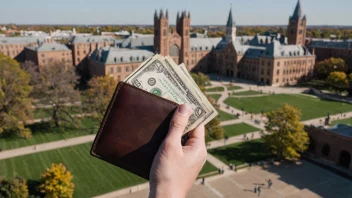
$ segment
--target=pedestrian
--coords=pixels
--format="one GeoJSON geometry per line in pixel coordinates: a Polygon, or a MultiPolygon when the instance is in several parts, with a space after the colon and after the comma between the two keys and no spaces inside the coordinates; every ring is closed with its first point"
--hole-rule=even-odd
{"type": "Polygon", "coordinates": [[[229,166],[231,171],[232,169],[233,171],[233,164],[231,162],[229,166]]]}
{"type": "Polygon", "coordinates": [[[268,181],[268,189],[270,189],[272,185],[272,182],[270,178],[268,181]]]}
{"type": "Polygon", "coordinates": [[[258,196],[260,196],[261,190],[261,186],[258,186],[257,192],[258,190],[258,196]]]}
{"type": "Polygon", "coordinates": [[[254,133],[252,133],[251,138],[252,139],[254,139],[254,133]]]}
{"type": "Polygon", "coordinates": [[[256,195],[257,191],[257,186],[254,186],[254,192],[256,195]]]}
{"type": "Polygon", "coordinates": [[[225,167],[222,167],[221,174],[224,174],[224,170],[225,172],[224,168],[225,167]]]}
{"type": "Polygon", "coordinates": [[[235,164],[233,166],[235,172],[237,172],[237,168],[235,164]]]}
{"type": "Polygon", "coordinates": [[[243,139],[246,140],[246,134],[244,134],[243,139]]]}
{"type": "Polygon", "coordinates": [[[205,185],[205,177],[203,177],[202,180],[202,185],[205,185]]]}

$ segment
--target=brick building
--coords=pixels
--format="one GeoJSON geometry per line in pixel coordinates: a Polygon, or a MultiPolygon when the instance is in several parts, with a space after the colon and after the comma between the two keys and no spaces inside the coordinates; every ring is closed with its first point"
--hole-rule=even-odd
{"type": "Polygon", "coordinates": [[[25,59],[33,62],[40,67],[49,64],[53,62],[59,62],[66,66],[71,66],[73,65],[72,58],[72,51],[65,45],[58,43],[49,42],[44,42],[36,46],[31,46],[25,47],[24,54],[25,52],[25,59]]]}
{"type": "MultiPolygon", "coordinates": [[[[132,34],[126,39],[120,42],[115,42],[116,46],[121,48],[132,49],[131,59],[138,56],[139,50],[147,50],[153,53],[158,53],[165,56],[168,55],[172,57],[176,63],[183,63],[187,66],[188,70],[216,73],[228,77],[248,79],[259,83],[277,86],[289,84],[295,84],[299,80],[311,74],[315,63],[315,56],[304,46],[306,27],[306,17],[302,15],[301,6],[299,0],[294,11],[289,21],[288,28],[290,33],[287,39],[279,34],[273,34],[265,36],[258,35],[254,36],[242,36],[238,37],[236,34],[236,26],[233,18],[231,8],[226,25],[226,35],[222,38],[208,38],[206,34],[191,34],[190,30],[191,14],[185,11],[177,13],[176,28],[170,30],[169,25],[169,15],[167,10],[159,12],[155,11],[154,18],[154,35],[146,35],[132,34]]],[[[92,58],[97,57],[96,53],[101,53],[100,49],[93,52],[92,58]]],[[[110,48],[116,55],[118,59],[118,53],[116,49],[110,48]]],[[[108,65],[98,63],[101,67],[107,67],[108,65]]],[[[91,64],[98,64],[95,60],[91,60],[91,64]]],[[[99,75],[94,73],[96,70],[89,72],[93,75],[99,75]]],[[[141,63],[142,59],[138,61],[133,64],[141,63]]],[[[119,80],[123,80],[122,76],[119,80]]]]}
{"type": "Polygon", "coordinates": [[[351,143],[352,139],[352,126],[342,125],[338,125],[329,129],[319,128],[312,126],[306,126],[306,131],[308,132],[310,139],[310,145],[309,152],[313,154],[317,157],[321,159],[330,165],[335,165],[343,170],[348,170],[352,174],[352,161],[351,163],[352,145],[351,143]]]}

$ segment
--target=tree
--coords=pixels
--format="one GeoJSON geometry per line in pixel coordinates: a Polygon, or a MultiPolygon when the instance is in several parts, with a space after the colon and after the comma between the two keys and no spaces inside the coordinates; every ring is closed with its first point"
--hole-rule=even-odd
{"type": "Polygon", "coordinates": [[[304,151],[308,148],[309,138],[307,133],[304,129],[304,125],[300,121],[301,115],[302,115],[300,110],[287,104],[275,111],[270,112],[266,114],[268,121],[266,124],[265,128],[267,132],[265,135],[263,132],[263,138],[266,144],[271,148],[272,152],[280,158],[289,159],[294,159],[300,157],[300,152],[304,151]]]}
{"type": "MultiPolygon", "coordinates": [[[[216,117],[208,123],[205,127],[206,131],[207,139],[222,139],[224,136],[224,131],[222,127],[220,125],[220,120],[216,117]]],[[[203,93],[205,92],[205,87],[206,85],[210,85],[210,78],[202,73],[197,73],[199,74],[191,73],[192,77],[203,93]]],[[[212,105],[214,106],[216,105],[216,101],[212,98],[208,96],[207,97],[207,98],[212,105]]]]}
{"type": "Polygon", "coordinates": [[[325,81],[331,86],[338,91],[340,91],[344,90],[348,88],[348,82],[347,75],[343,72],[332,72],[325,81]]]}
{"type": "Polygon", "coordinates": [[[339,58],[335,58],[331,57],[333,58],[327,59],[317,64],[315,69],[319,79],[326,79],[330,73],[336,71],[343,72],[347,72],[348,68],[343,59],[339,58]]]}
{"type": "Polygon", "coordinates": [[[100,121],[101,121],[109,104],[110,101],[116,87],[117,83],[112,77],[108,76],[104,76],[100,77],[95,77],[91,79],[88,83],[89,89],[85,92],[85,96],[83,101],[84,107],[85,107],[87,112],[94,113],[95,113],[95,117],[100,121]]]}
{"type": "Polygon", "coordinates": [[[6,180],[0,180],[0,197],[15,198],[27,198],[29,195],[27,181],[24,179],[20,177],[15,177],[14,179],[6,180]]]}
{"type": "Polygon", "coordinates": [[[41,104],[50,106],[52,107],[47,109],[51,111],[51,117],[54,122],[56,127],[60,127],[60,122],[70,122],[76,124],[74,117],[70,113],[73,104],[80,100],[80,95],[79,91],[75,89],[75,87],[78,81],[78,76],[76,75],[74,67],[64,67],[61,63],[57,62],[53,62],[48,65],[41,67],[39,72],[40,78],[40,82],[35,86],[36,92],[36,97],[43,100],[40,101],[41,104]]]}
{"type": "Polygon", "coordinates": [[[74,185],[72,182],[73,177],[71,173],[66,168],[62,163],[58,164],[57,164],[52,163],[51,168],[49,168],[41,175],[39,188],[40,192],[45,194],[45,197],[50,198],[64,197],[71,198],[73,195],[74,189],[74,185]]]}
{"type": "Polygon", "coordinates": [[[30,61],[26,61],[21,63],[20,64],[21,69],[30,74],[30,85],[33,85],[31,86],[38,84],[38,82],[40,82],[39,68],[34,62],[30,61]]]}
{"type": "Polygon", "coordinates": [[[30,75],[20,69],[19,64],[14,60],[9,57],[0,54],[0,133],[5,132],[16,132],[20,136],[26,138],[30,138],[31,134],[30,130],[24,126],[24,122],[32,117],[32,107],[31,99],[29,96],[33,88],[29,85],[30,79],[30,75]]]}

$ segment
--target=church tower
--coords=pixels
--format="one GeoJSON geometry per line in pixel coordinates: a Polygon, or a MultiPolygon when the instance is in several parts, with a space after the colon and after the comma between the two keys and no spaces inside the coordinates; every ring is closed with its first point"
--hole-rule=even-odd
{"type": "Polygon", "coordinates": [[[165,56],[169,55],[169,40],[168,38],[169,34],[168,15],[168,10],[166,10],[166,14],[164,16],[163,10],[160,10],[159,16],[156,10],[154,16],[154,51],[159,54],[165,56]]]}
{"type": "Polygon", "coordinates": [[[236,37],[236,25],[234,19],[233,21],[232,12],[232,6],[231,6],[227,22],[226,27],[226,40],[230,42],[231,41],[235,41],[236,37]]]}
{"type": "Polygon", "coordinates": [[[290,16],[287,30],[288,44],[293,45],[305,45],[306,35],[306,21],[307,23],[306,16],[303,16],[302,18],[302,13],[301,4],[300,0],[298,0],[296,7],[292,16],[290,16]]]}
{"type": "Polygon", "coordinates": [[[182,16],[177,15],[176,30],[179,35],[180,35],[181,39],[181,47],[179,57],[179,63],[184,63],[187,65],[189,65],[190,43],[190,12],[183,11],[181,15],[182,16]]]}

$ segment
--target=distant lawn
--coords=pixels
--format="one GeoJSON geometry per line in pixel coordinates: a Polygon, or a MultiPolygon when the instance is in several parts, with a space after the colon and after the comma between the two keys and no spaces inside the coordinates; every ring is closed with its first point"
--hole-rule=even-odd
{"type": "Polygon", "coordinates": [[[220,94],[209,94],[211,95],[207,95],[215,99],[215,101],[218,101],[221,96],[220,94]]]}
{"type": "Polygon", "coordinates": [[[242,89],[242,87],[236,86],[231,86],[226,88],[228,89],[226,90],[230,91],[235,90],[242,89]]]}
{"type": "Polygon", "coordinates": [[[235,136],[239,135],[253,132],[260,131],[260,129],[253,127],[245,123],[239,123],[241,124],[237,124],[224,126],[223,127],[225,131],[225,134],[229,137],[235,136]]]}
{"type": "Polygon", "coordinates": [[[348,119],[338,120],[332,121],[331,125],[334,126],[338,124],[340,124],[351,125],[352,127],[352,118],[346,118],[348,119]]]}
{"type": "MultiPolygon", "coordinates": [[[[43,118],[51,117],[51,110],[47,108],[36,108],[33,113],[33,115],[34,119],[43,118]]],[[[81,113],[80,109],[82,108],[78,106],[72,106],[69,112],[71,113],[69,114],[77,114],[81,113]]]]}
{"type": "Polygon", "coordinates": [[[206,89],[206,92],[219,92],[224,91],[224,87],[212,87],[214,88],[210,88],[206,89]]]}
{"type": "Polygon", "coordinates": [[[212,172],[217,171],[217,168],[211,164],[207,161],[206,162],[199,174],[200,175],[206,174],[212,172]]]}
{"type": "Polygon", "coordinates": [[[336,114],[342,112],[348,112],[352,111],[352,105],[344,103],[331,101],[322,100],[298,94],[291,94],[293,95],[285,94],[278,94],[274,95],[259,97],[241,99],[235,98],[227,98],[224,102],[229,105],[238,109],[240,109],[243,107],[246,112],[260,113],[262,109],[265,113],[276,109],[280,107],[286,103],[294,106],[302,110],[303,115],[301,120],[307,120],[327,116],[328,113],[332,114],[336,114]]]}
{"type": "MultiPolygon", "coordinates": [[[[91,147],[91,143],[88,143],[75,146],[28,155],[2,160],[0,160],[0,176],[8,178],[18,175],[30,180],[30,187],[35,187],[34,183],[39,179],[43,171],[53,163],[63,163],[73,175],[73,183],[75,184],[74,197],[90,197],[106,193],[124,188],[146,182],[147,181],[135,175],[96,158],[92,157],[89,153],[91,147]]],[[[208,173],[216,170],[216,168],[207,162],[201,171],[202,174],[208,173]]]]}
{"type": "Polygon", "coordinates": [[[209,150],[208,152],[226,164],[230,164],[231,163],[236,165],[240,165],[246,163],[250,163],[264,160],[273,157],[271,153],[269,151],[266,145],[264,144],[262,140],[252,140],[254,141],[250,141],[239,143],[234,144],[223,147],[218,148],[209,150]]]}
{"type": "Polygon", "coordinates": [[[76,128],[72,126],[68,127],[64,126],[60,128],[55,128],[51,122],[37,123],[32,125],[26,126],[31,129],[32,133],[32,137],[28,140],[14,136],[4,134],[4,133],[0,135],[0,149],[5,150],[11,149],[43,143],[60,140],[67,138],[82,136],[86,135],[95,134],[98,129],[99,124],[91,119],[86,117],[81,120],[80,128],[76,128]]]}
{"type": "Polygon", "coordinates": [[[220,120],[220,121],[224,121],[237,119],[235,116],[220,110],[217,110],[219,114],[218,117],[220,120]]]}
{"type": "Polygon", "coordinates": [[[251,91],[237,92],[231,95],[235,96],[239,96],[252,95],[260,95],[263,93],[259,92],[250,90],[251,91]]]}

